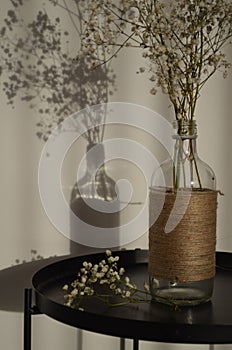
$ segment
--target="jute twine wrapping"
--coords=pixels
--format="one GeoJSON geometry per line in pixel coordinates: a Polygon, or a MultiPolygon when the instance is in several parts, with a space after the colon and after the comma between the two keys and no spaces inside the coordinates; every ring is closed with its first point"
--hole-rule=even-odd
{"type": "Polygon", "coordinates": [[[162,191],[151,189],[150,194],[150,218],[155,210],[164,202],[163,209],[155,222],[151,227],[149,231],[149,260],[148,267],[150,275],[159,278],[171,279],[180,282],[191,282],[212,278],[215,274],[215,258],[216,236],[216,220],[217,198],[217,191],[210,190],[192,191],[190,196],[188,191],[179,191],[178,196],[178,200],[175,204],[175,211],[171,213],[176,199],[176,194],[172,192],[166,192],[165,199],[162,191]],[[165,232],[167,223],[169,216],[171,220],[181,221],[170,233],[165,232]],[[181,207],[187,200],[187,210],[183,216],[181,207]]]}

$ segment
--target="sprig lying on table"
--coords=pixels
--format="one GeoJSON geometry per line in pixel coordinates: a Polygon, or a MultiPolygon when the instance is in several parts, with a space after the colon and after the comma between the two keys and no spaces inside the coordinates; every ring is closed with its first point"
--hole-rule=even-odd
{"type": "Polygon", "coordinates": [[[110,306],[119,306],[133,303],[150,302],[152,298],[150,293],[149,286],[147,282],[144,283],[143,289],[139,289],[135,284],[131,283],[129,277],[125,275],[125,269],[118,266],[119,256],[113,256],[111,250],[106,250],[106,257],[97,264],[93,264],[90,262],[83,262],[82,267],[77,275],[77,279],[73,281],[70,285],[67,284],[63,286],[63,290],[68,291],[65,295],[65,305],[75,309],[83,310],[81,303],[84,299],[94,297],[104,302],[110,306]]]}

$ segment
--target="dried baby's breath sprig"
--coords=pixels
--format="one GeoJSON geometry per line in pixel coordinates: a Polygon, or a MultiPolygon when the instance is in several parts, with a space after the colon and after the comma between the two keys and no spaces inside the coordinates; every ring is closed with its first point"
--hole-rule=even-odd
{"type": "Polygon", "coordinates": [[[91,55],[95,55],[96,61],[93,66],[104,64],[117,55],[120,50],[125,47],[133,47],[142,49],[142,55],[147,63],[138,69],[138,73],[148,72],[153,85],[149,92],[155,95],[157,87],[167,94],[174,108],[176,119],[192,120],[195,116],[196,102],[200,95],[200,91],[211,76],[217,71],[221,72],[225,79],[231,66],[225,55],[224,48],[231,43],[232,31],[232,4],[230,0],[175,0],[171,1],[159,0],[149,0],[145,1],[135,0],[120,0],[116,3],[112,0],[104,0],[100,2],[91,0],[82,3],[86,11],[91,11],[88,15],[91,20],[82,36],[83,47],[91,55]],[[99,47],[105,47],[108,55],[107,57],[96,57],[99,47]],[[86,8],[86,3],[92,4],[86,8]]]}
{"type": "Polygon", "coordinates": [[[139,289],[136,285],[131,282],[129,277],[125,275],[125,269],[118,266],[119,256],[113,256],[111,251],[107,249],[105,258],[95,265],[90,262],[84,261],[80,270],[77,274],[77,279],[73,280],[70,285],[66,284],[63,286],[63,290],[68,293],[64,295],[65,301],[65,305],[75,309],[83,309],[82,304],[81,304],[83,300],[90,297],[94,297],[104,302],[110,306],[119,306],[134,303],[147,302],[151,301],[151,296],[149,286],[145,281],[144,285],[144,289],[139,289]]]}

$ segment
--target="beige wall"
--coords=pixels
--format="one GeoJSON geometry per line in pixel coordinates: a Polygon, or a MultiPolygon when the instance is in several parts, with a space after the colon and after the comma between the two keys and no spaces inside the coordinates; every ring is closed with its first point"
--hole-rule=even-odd
{"type": "MultiPolygon", "coordinates": [[[[22,290],[24,285],[28,286],[31,273],[44,264],[34,260],[69,254],[70,242],[53,227],[46,215],[40,201],[37,180],[38,165],[43,145],[35,136],[37,116],[27,105],[18,102],[14,110],[7,106],[5,98],[1,91],[0,98],[1,103],[0,154],[1,163],[0,202],[1,223],[0,250],[0,348],[10,350],[22,350],[22,290]]],[[[219,198],[218,221],[218,241],[217,246],[219,250],[232,251],[232,240],[231,236],[232,218],[231,212],[232,204],[232,188],[230,184],[232,176],[231,141],[232,120],[231,107],[232,75],[225,81],[217,74],[210,82],[202,93],[197,114],[199,134],[198,150],[201,157],[213,167],[217,176],[217,187],[226,195],[219,198]]],[[[73,328],[59,324],[45,316],[35,316],[33,320],[33,350],[67,349],[71,350],[108,349],[115,350],[119,348],[119,340],[114,338],[100,336],[85,332],[81,335],[73,328]]],[[[143,75],[136,75],[135,71],[139,64],[138,56],[131,52],[123,52],[114,63],[117,74],[117,91],[111,100],[115,101],[136,103],[151,108],[171,120],[171,112],[166,99],[159,94],[155,97],[149,96],[147,80],[143,75]]],[[[154,344],[142,342],[141,350],[159,349],[164,350],[186,349],[186,345],[154,344]]],[[[131,244],[126,248],[147,248],[147,235],[131,244]]],[[[187,346],[188,349],[208,349],[208,346],[187,346]]],[[[1,5],[6,11],[8,0],[2,0],[1,5]]],[[[127,340],[127,350],[132,349],[132,342],[127,340]]],[[[216,347],[216,349],[228,349],[225,345],[216,347]]]]}

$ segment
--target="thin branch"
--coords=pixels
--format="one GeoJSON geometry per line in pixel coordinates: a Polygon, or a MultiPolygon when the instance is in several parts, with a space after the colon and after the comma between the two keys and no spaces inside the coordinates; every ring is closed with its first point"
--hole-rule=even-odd
{"type": "MultiPolygon", "coordinates": [[[[66,1],[67,0],[63,0],[65,6],[64,7],[65,9],[68,13],[70,19],[72,23],[74,28],[80,37],[81,33],[80,30],[77,26],[74,20],[73,19],[73,15],[72,11],[68,8],[66,1]]],[[[77,16],[79,20],[80,20],[79,16],[75,15],[76,16],[77,16]]]]}

